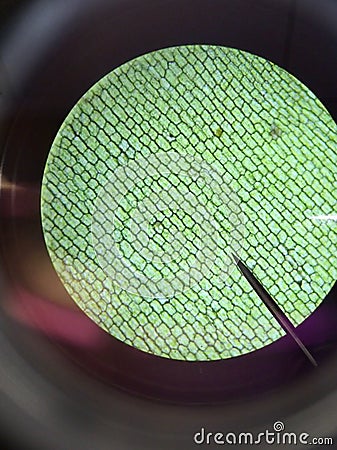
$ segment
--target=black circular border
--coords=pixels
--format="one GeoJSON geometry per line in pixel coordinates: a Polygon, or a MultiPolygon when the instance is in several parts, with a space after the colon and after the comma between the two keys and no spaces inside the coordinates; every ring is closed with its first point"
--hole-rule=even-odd
{"type": "MultiPolygon", "coordinates": [[[[31,46],[31,52],[41,52],[34,67],[23,69],[12,86],[11,70],[7,73],[9,94],[8,129],[2,168],[13,183],[31,182],[40,186],[44,167],[51,144],[66,115],[77,101],[89,88],[110,71],[127,61],[143,54],[169,46],[196,44],[210,44],[238,48],[264,57],[286,69],[308,86],[322,100],[336,121],[337,115],[337,93],[326,88],[335,82],[336,66],[330,67],[336,55],[335,48],[325,48],[325,56],[315,53],[308,42],[304,41],[305,34],[297,37],[301,43],[296,50],[296,33],[291,27],[296,10],[287,1],[259,2],[213,0],[212,4],[199,0],[132,0],[104,2],[84,1],[79,9],[75,9],[71,19],[61,27],[62,31],[50,44],[47,50],[31,46]]],[[[256,352],[229,360],[209,362],[184,362],[170,360],[146,354],[109,337],[111,346],[109,353],[112,366],[91,370],[87,360],[98,359],[99,355],[88,355],[81,361],[74,350],[65,346],[62,350],[92,374],[109,384],[149,397],[187,403],[212,403],[257,396],[264,392],[285,386],[300,375],[307,373],[310,367],[291,340],[286,337],[256,352]]],[[[319,361],[326,353],[325,342],[336,342],[336,285],[318,310],[298,328],[299,335],[308,345],[319,361]]],[[[307,30],[315,20],[313,14],[302,11],[302,21],[309,21],[303,29],[307,30]]],[[[38,220],[37,230],[43,243],[43,234],[38,220]]],[[[15,235],[16,222],[13,216],[11,226],[15,235]]]]}

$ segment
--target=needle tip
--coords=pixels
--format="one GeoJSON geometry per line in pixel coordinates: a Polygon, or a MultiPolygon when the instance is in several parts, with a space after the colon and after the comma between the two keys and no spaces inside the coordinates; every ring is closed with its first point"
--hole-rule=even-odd
{"type": "Polygon", "coordinates": [[[236,264],[240,263],[239,262],[239,258],[233,253],[232,252],[232,256],[236,264]]]}

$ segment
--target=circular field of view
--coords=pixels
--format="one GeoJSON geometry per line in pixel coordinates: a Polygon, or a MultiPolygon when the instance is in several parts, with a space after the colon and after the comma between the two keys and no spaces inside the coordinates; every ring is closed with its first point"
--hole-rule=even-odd
{"type": "Polygon", "coordinates": [[[293,323],[298,325],[311,315],[329,292],[337,278],[336,249],[337,192],[332,188],[336,182],[336,126],[326,109],[311,91],[289,73],[265,59],[239,50],[216,46],[196,45],[163,49],[137,58],[115,69],[87,91],[66,118],[53,143],[44,172],[41,202],[42,225],[49,254],[58,275],[75,302],[94,322],[120,341],[154,355],[178,360],[201,361],[226,359],[258,350],[280,338],[285,333],[233,263],[232,253],[240,255],[293,323]]]}

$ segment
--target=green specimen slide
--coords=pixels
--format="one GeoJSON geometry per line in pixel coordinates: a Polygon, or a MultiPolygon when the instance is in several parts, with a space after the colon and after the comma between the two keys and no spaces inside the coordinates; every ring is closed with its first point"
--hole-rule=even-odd
{"type": "Polygon", "coordinates": [[[328,294],[337,278],[336,250],[337,234],[336,148],[337,129],[329,113],[311,91],[289,73],[267,60],[240,50],[215,46],[195,45],[163,49],[137,58],[115,69],[87,91],[66,118],[53,143],[44,172],[41,205],[42,222],[46,244],[54,266],[65,287],[79,307],[95,322],[114,337],[136,348],[158,356],[180,360],[199,361],[224,359],[246,354],[273,343],[285,333],[236,267],[231,255],[235,253],[248,265],[292,322],[297,326],[311,315],[328,294]]]}

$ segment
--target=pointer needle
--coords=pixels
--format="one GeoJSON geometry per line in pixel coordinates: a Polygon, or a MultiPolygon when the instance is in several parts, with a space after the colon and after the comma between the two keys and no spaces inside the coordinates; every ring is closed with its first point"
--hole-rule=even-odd
{"type": "Polygon", "coordinates": [[[262,285],[254,275],[237,256],[233,254],[234,260],[240,270],[257,294],[264,303],[275,318],[286,332],[291,336],[301,349],[310,361],[313,366],[317,367],[317,362],[303,343],[297,335],[296,330],[294,326],[286,316],[282,310],[272,298],[262,285]]]}

